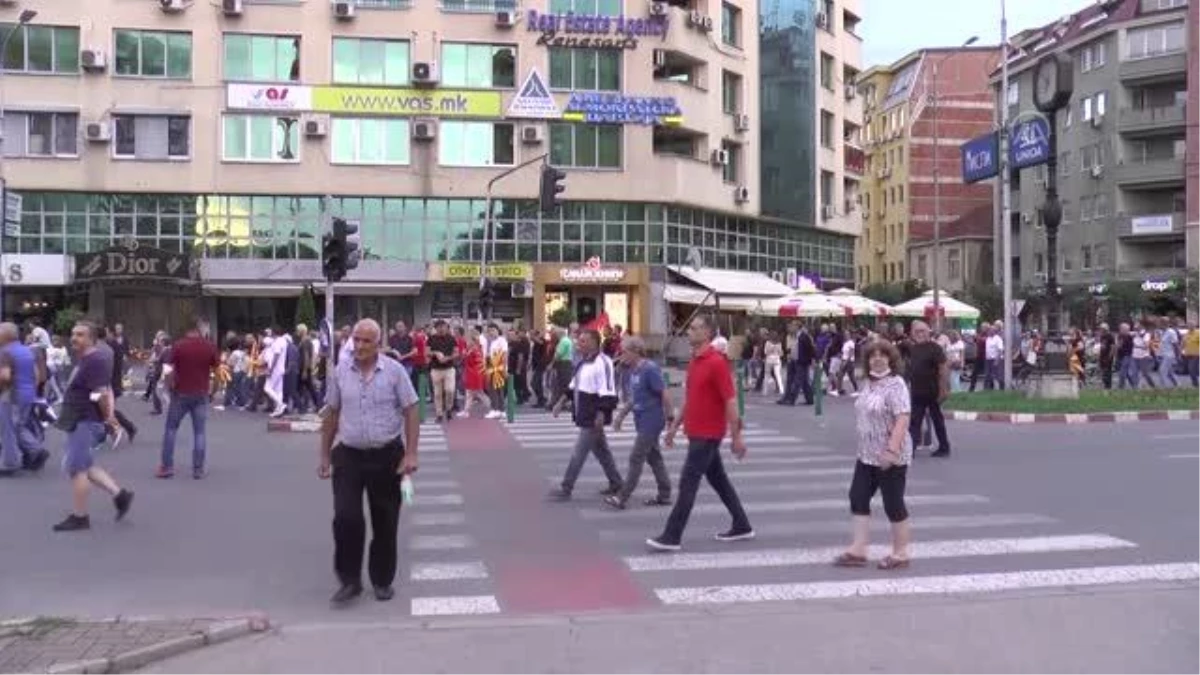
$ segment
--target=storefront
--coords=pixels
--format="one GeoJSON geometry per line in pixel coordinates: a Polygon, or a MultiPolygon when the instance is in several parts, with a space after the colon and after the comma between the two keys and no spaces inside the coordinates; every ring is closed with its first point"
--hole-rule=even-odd
{"type": "Polygon", "coordinates": [[[535,265],[533,279],[533,326],[544,326],[558,309],[565,308],[570,312],[574,321],[584,325],[604,313],[610,325],[619,325],[639,335],[648,331],[650,310],[648,266],[642,265],[608,265],[595,257],[582,264],[565,263],[535,265]]]}
{"type": "Polygon", "coordinates": [[[3,316],[21,323],[35,316],[41,320],[43,326],[52,327],[55,314],[64,304],[65,288],[70,275],[68,256],[58,254],[5,254],[0,261],[0,270],[3,274],[3,316]]]}
{"type": "MultiPolygon", "coordinates": [[[[418,322],[440,319],[475,319],[478,315],[479,280],[481,275],[481,264],[468,262],[449,262],[428,264],[426,288],[419,299],[417,315],[418,322]]],[[[495,297],[492,314],[493,319],[510,325],[518,321],[527,326],[532,318],[534,266],[528,263],[512,262],[488,264],[487,276],[495,282],[495,297]]]]}

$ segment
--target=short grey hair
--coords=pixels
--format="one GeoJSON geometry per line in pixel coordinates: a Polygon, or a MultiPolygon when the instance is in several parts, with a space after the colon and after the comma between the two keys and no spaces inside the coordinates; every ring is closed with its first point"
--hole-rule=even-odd
{"type": "Polygon", "coordinates": [[[19,339],[19,330],[16,324],[11,322],[0,323],[0,338],[1,338],[11,341],[19,339]]]}
{"type": "Polygon", "coordinates": [[[645,356],[646,352],[646,345],[644,340],[638,336],[630,336],[622,339],[622,349],[630,351],[639,355],[640,356],[645,356]]]}

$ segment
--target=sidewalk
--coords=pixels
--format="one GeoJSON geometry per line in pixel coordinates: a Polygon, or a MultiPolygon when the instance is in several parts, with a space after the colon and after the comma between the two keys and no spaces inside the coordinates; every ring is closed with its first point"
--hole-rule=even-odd
{"type": "Polygon", "coordinates": [[[129,672],[153,662],[205,646],[244,636],[267,627],[266,618],[215,619],[211,618],[177,619],[145,619],[117,617],[103,620],[77,620],[53,618],[38,618],[0,622],[0,673],[92,673],[129,672]]]}

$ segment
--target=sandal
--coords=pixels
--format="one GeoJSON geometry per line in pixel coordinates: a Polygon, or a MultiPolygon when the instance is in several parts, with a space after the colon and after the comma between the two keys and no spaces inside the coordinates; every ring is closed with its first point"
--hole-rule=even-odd
{"type": "Polygon", "coordinates": [[[891,570],[904,569],[909,567],[910,561],[908,558],[901,558],[890,555],[888,555],[877,563],[878,570],[891,570]]]}
{"type": "Polygon", "coordinates": [[[650,506],[662,506],[671,505],[672,502],[670,497],[655,496],[646,499],[643,505],[650,506]]]}
{"type": "Polygon", "coordinates": [[[866,556],[861,556],[848,552],[844,552],[834,559],[833,564],[836,567],[842,567],[851,568],[864,567],[868,562],[866,556]]]}
{"type": "Polygon", "coordinates": [[[625,510],[625,504],[615,494],[604,498],[602,501],[607,506],[616,510],[625,510]]]}

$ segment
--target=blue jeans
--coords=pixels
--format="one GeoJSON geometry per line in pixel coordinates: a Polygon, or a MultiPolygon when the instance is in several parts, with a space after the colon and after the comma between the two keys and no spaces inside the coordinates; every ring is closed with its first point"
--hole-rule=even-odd
{"type": "Polygon", "coordinates": [[[247,378],[245,372],[236,372],[231,374],[231,380],[226,389],[224,404],[227,408],[235,406],[240,407],[248,404],[248,398],[246,394],[247,386],[247,378]]]}
{"type": "Polygon", "coordinates": [[[194,439],[192,462],[194,470],[204,469],[206,454],[206,438],[205,431],[208,412],[208,396],[204,394],[178,395],[171,397],[164,430],[161,463],[162,467],[169,469],[173,468],[176,435],[185,415],[191,414],[194,439]]]}
{"type": "Polygon", "coordinates": [[[0,442],[3,446],[0,450],[0,469],[16,469],[22,467],[22,457],[29,458],[40,450],[40,444],[29,428],[30,417],[32,413],[32,404],[15,404],[10,401],[0,402],[0,442]]]}

